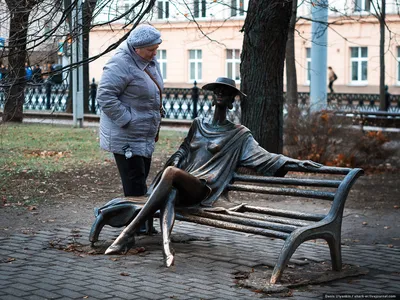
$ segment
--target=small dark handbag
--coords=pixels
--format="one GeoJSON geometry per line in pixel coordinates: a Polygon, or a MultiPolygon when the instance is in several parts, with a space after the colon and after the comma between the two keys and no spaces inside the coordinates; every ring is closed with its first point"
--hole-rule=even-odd
{"type": "MultiPolygon", "coordinates": [[[[147,69],[144,70],[156,85],[159,90],[160,96],[160,112],[161,118],[165,117],[165,111],[162,104],[162,91],[159,85],[155,79],[147,69]]],[[[158,128],[156,137],[155,138],[155,142],[157,142],[159,138],[159,133],[161,125],[161,121],[160,124],[158,128]]]]}

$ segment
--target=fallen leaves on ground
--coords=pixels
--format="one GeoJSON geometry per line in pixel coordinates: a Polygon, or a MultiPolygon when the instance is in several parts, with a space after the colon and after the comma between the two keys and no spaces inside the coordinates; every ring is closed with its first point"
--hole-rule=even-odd
{"type": "Polygon", "coordinates": [[[68,157],[71,155],[71,151],[63,151],[43,150],[24,150],[24,155],[28,157],[39,157],[43,158],[52,157],[59,158],[68,157]]]}
{"type": "Polygon", "coordinates": [[[17,260],[15,259],[17,258],[9,257],[7,258],[6,258],[0,261],[1,262],[5,263],[9,263],[17,260]]]}

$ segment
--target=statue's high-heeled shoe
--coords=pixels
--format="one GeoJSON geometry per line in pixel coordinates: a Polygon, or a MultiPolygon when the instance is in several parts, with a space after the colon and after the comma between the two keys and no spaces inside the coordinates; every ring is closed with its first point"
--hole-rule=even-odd
{"type": "Polygon", "coordinates": [[[167,268],[168,268],[174,265],[175,259],[175,251],[172,247],[171,250],[168,246],[168,249],[164,249],[163,253],[164,263],[167,268]],[[167,253],[169,254],[166,254],[167,253]]]}
{"type": "Polygon", "coordinates": [[[106,255],[121,254],[126,254],[135,244],[135,240],[134,236],[130,236],[132,237],[126,237],[119,239],[118,239],[110,246],[109,246],[105,252],[106,255]]]}
{"type": "Polygon", "coordinates": [[[172,254],[168,254],[170,255],[166,255],[164,258],[164,262],[166,267],[168,268],[174,265],[175,260],[175,256],[172,254]]]}

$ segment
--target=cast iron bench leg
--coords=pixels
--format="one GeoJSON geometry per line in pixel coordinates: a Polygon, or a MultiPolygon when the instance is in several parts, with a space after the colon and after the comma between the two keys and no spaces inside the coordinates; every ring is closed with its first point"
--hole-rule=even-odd
{"type": "Polygon", "coordinates": [[[341,246],[341,235],[336,236],[333,234],[326,238],[326,240],[328,243],[330,250],[331,259],[332,263],[332,269],[335,271],[341,271],[342,267],[341,246]]]}
{"type": "Polygon", "coordinates": [[[341,228],[339,222],[326,222],[324,225],[318,224],[304,228],[300,228],[292,232],[292,233],[286,240],[283,246],[274,269],[269,283],[274,284],[281,279],[282,274],[295,250],[299,247],[299,245],[308,240],[320,238],[326,240],[330,248],[331,257],[333,270],[337,271],[341,270],[341,261],[340,232],[341,228]]]}
{"type": "Polygon", "coordinates": [[[294,232],[286,239],[284,244],[280,252],[278,259],[271,276],[270,283],[274,284],[278,281],[279,281],[286,266],[294,252],[303,241],[303,236],[306,236],[305,235],[304,231],[298,231],[296,232],[298,233],[294,232]]]}
{"type": "Polygon", "coordinates": [[[101,214],[97,217],[96,217],[95,221],[92,226],[89,237],[89,241],[93,244],[98,241],[99,234],[106,223],[105,222],[102,214],[101,214]]]}

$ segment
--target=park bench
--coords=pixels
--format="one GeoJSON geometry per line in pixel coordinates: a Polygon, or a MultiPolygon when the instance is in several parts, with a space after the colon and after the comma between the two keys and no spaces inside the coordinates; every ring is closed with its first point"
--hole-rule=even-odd
{"type": "Polygon", "coordinates": [[[335,114],[340,117],[349,117],[353,118],[353,122],[362,126],[362,127],[367,126],[389,127],[396,128],[400,128],[400,112],[374,111],[336,111],[335,114]]]}
{"type": "MultiPolygon", "coordinates": [[[[351,188],[359,176],[363,175],[363,169],[354,168],[323,167],[307,171],[289,165],[284,167],[288,173],[283,177],[275,177],[235,173],[232,181],[228,186],[223,196],[229,196],[231,192],[236,191],[240,193],[242,204],[231,207],[218,207],[218,200],[215,207],[189,207],[176,209],[176,219],[215,227],[285,240],[284,244],[280,252],[269,283],[273,284],[279,281],[285,268],[296,249],[305,241],[317,239],[325,239],[329,246],[333,270],[340,271],[342,267],[341,248],[341,230],[343,214],[346,199],[351,188]],[[276,195],[283,200],[288,198],[297,199],[319,199],[323,201],[331,201],[331,206],[328,214],[268,208],[268,201],[265,201],[265,206],[256,206],[245,204],[251,200],[241,194],[245,192],[252,193],[276,195]]],[[[96,211],[96,220],[92,227],[89,239],[92,243],[97,241],[101,229],[105,224],[117,227],[128,225],[143,204],[134,202],[115,199],[96,211]],[[105,221],[103,217],[108,210],[113,210],[111,215],[115,216],[105,221]],[[113,201],[115,205],[108,205],[113,201]]]]}

